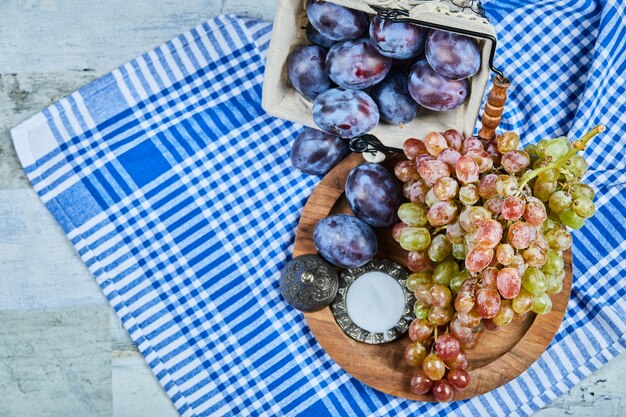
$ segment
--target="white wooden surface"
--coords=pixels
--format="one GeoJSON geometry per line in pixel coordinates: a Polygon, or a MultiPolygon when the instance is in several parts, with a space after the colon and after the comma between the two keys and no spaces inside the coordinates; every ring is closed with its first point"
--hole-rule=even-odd
{"type": "MultiPolygon", "coordinates": [[[[218,13],[230,13],[271,20],[275,6],[273,0],[107,0],[2,0],[0,4],[0,393],[0,417],[62,416],[169,417],[177,414],[70,244],[30,187],[22,172],[11,144],[8,129],[58,99],[143,52],[218,13]]],[[[622,354],[562,397],[538,413],[539,417],[574,416],[623,416],[626,396],[626,355],[622,354]]]]}

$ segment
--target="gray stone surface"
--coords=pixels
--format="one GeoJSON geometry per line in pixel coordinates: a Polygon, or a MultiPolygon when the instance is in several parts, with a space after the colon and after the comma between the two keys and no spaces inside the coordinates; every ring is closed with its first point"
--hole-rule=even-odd
{"type": "Polygon", "coordinates": [[[112,416],[111,338],[108,329],[109,314],[106,308],[92,305],[44,310],[34,309],[0,310],[0,391],[2,395],[0,402],[0,416],[24,417],[90,416],[97,417],[112,416]]]}
{"type": "MultiPolygon", "coordinates": [[[[99,416],[130,417],[149,416],[168,417],[178,415],[70,244],[30,187],[21,169],[10,140],[8,129],[83,85],[134,57],[218,13],[230,13],[271,20],[275,9],[275,0],[107,0],[6,0],[0,2],[0,393],[0,417],[62,416],[67,417],[99,416]]],[[[622,354],[536,415],[541,417],[572,416],[624,416],[626,354],[622,354]]]]}

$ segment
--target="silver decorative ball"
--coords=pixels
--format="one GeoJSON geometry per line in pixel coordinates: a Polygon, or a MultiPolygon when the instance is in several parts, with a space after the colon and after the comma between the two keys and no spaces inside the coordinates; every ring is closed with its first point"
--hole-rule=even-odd
{"type": "Polygon", "coordinates": [[[302,312],[312,312],[320,310],[329,305],[334,299],[336,295],[338,287],[338,276],[333,266],[317,255],[302,255],[293,259],[285,266],[280,279],[280,290],[287,303],[302,312]]]}

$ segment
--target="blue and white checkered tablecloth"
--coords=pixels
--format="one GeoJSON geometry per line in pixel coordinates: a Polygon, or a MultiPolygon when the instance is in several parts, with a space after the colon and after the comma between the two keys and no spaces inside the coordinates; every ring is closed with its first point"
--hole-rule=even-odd
{"type": "Polygon", "coordinates": [[[290,257],[296,225],[303,205],[320,178],[300,174],[289,162],[290,145],[301,127],[266,115],[260,105],[264,61],[271,25],[226,15],[209,21],[126,64],[39,113],[12,130],[15,147],[32,185],[73,243],[180,413],[185,416],[218,415],[451,415],[528,415],[559,396],[626,347],[626,230],[624,224],[626,193],[626,5],[616,0],[521,1],[505,0],[484,4],[500,38],[497,61],[513,81],[502,127],[520,132],[525,143],[559,135],[578,136],[594,124],[603,123],[610,127],[587,152],[592,168],[589,178],[598,190],[596,217],[574,234],[574,286],[564,322],[548,350],[526,372],[507,385],[475,399],[447,404],[424,404],[382,394],[357,381],[335,364],[317,343],[300,314],[281,300],[278,281],[281,268],[290,257]]]}

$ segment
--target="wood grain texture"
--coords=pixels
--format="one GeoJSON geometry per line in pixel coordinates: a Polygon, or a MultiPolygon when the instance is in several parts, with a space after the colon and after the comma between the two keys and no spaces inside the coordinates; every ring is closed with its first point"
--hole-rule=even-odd
{"type": "MultiPolygon", "coordinates": [[[[455,394],[455,400],[467,399],[493,390],[510,381],[525,371],[548,347],[559,327],[566,311],[572,284],[572,266],[571,251],[566,251],[565,256],[566,273],[562,293],[552,296],[553,308],[549,314],[537,316],[531,313],[524,320],[515,322],[495,332],[485,330],[475,348],[466,351],[470,364],[471,385],[468,389],[455,394]]],[[[359,380],[375,389],[395,396],[422,401],[434,401],[431,395],[413,395],[409,390],[411,371],[403,362],[403,351],[410,341],[407,335],[390,343],[379,345],[369,345],[355,341],[345,334],[335,321],[332,310],[328,307],[320,311],[305,314],[306,321],[318,341],[329,355],[345,370],[359,380]]],[[[299,223],[294,246],[294,257],[304,254],[317,253],[311,237],[316,222],[332,213],[351,213],[343,195],[346,177],[352,168],[363,162],[362,156],[353,153],[327,174],[314,191],[305,206],[299,223]]],[[[378,229],[379,245],[378,257],[392,260],[405,265],[406,253],[390,236],[389,229],[378,229]]]]}

